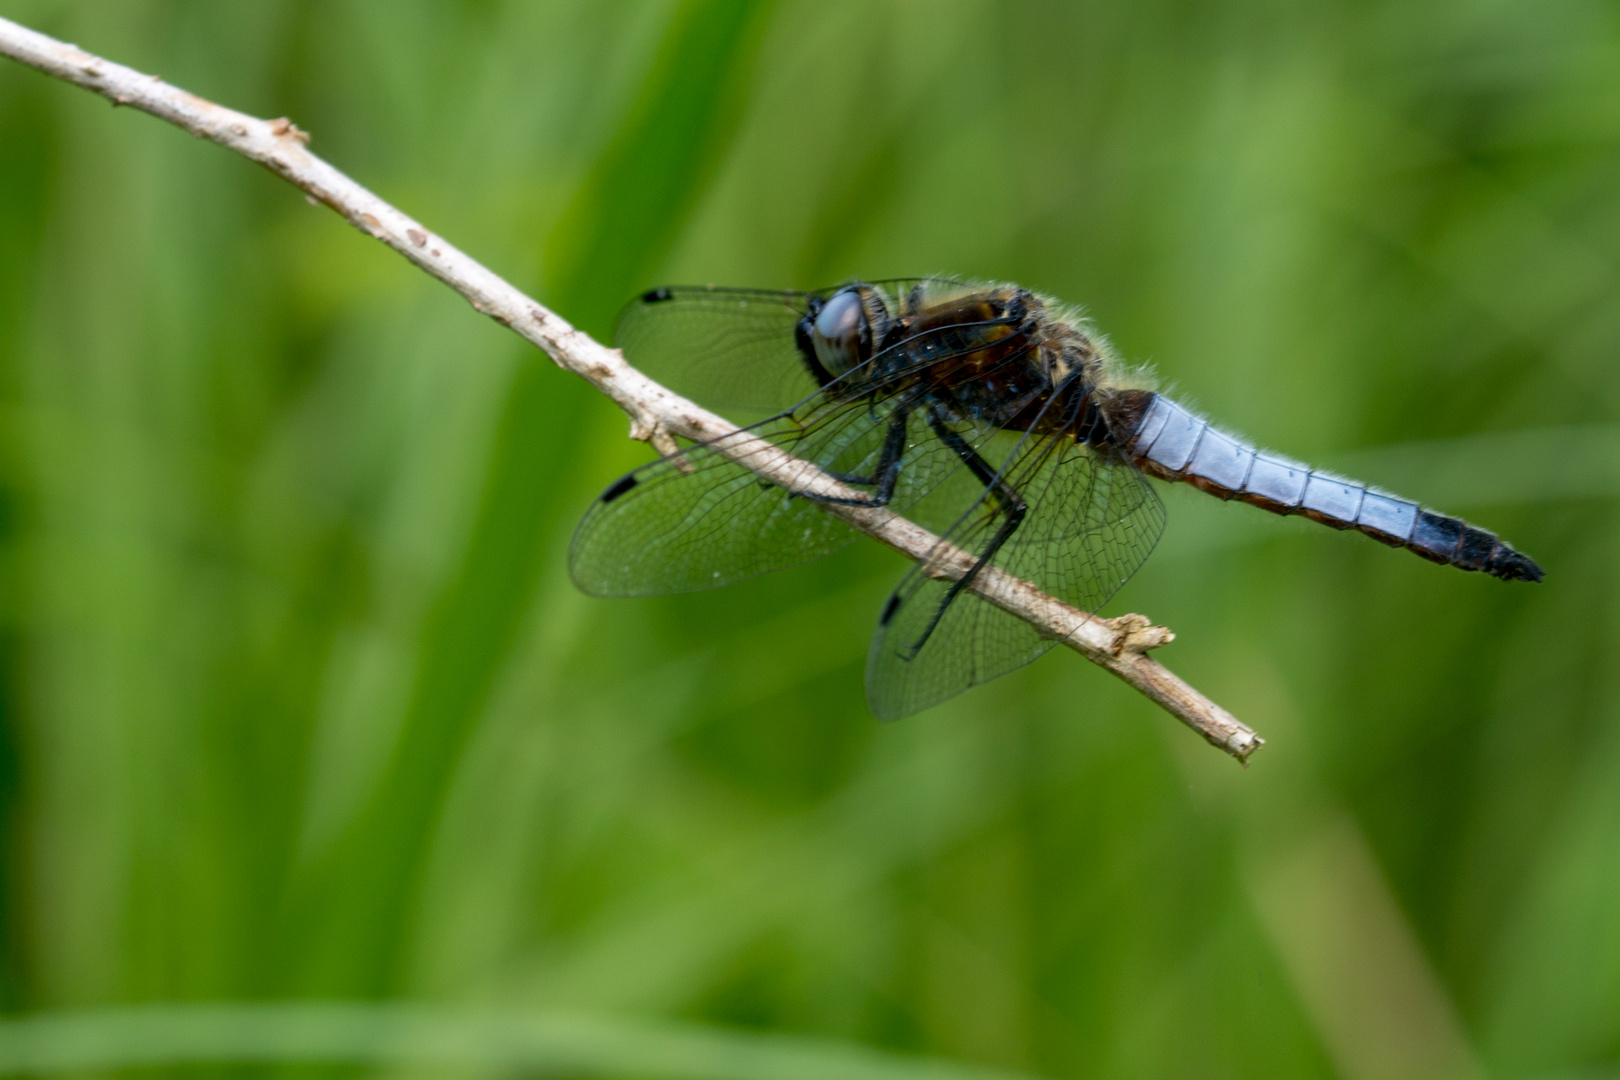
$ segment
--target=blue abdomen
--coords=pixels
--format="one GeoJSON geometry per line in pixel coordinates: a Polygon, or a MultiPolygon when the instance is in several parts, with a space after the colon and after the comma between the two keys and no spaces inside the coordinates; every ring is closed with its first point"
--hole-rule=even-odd
{"type": "Polygon", "coordinates": [[[1425,558],[1467,570],[1481,570],[1503,579],[1539,581],[1544,575],[1540,567],[1493,534],[1456,518],[1425,510],[1418,504],[1256,449],[1160,394],[1151,394],[1135,432],[1124,439],[1124,448],[1140,469],[1162,479],[1189,483],[1219,498],[1240,500],[1281,515],[1300,514],[1337,529],[1353,528],[1390,546],[1404,547],[1425,558]]]}

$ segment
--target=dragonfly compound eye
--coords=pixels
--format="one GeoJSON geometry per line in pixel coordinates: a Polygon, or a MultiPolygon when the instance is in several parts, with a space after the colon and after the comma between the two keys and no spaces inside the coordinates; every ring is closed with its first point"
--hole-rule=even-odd
{"type": "Polygon", "coordinates": [[[871,339],[860,295],[855,289],[846,289],[837,293],[823,305],[814,319],[812,337],[818,360],[833,377],[848,373],[862,358],[863,346],[871,339]]]}

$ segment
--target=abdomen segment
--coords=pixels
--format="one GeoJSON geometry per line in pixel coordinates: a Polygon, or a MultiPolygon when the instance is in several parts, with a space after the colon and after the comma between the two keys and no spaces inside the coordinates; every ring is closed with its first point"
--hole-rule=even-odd
{"type": "Polygon", "coordinates": [[[1541,581],[1544,572],[1534,562],[1491,533],[1453,517],[1437,514],[1411,502],[1255,449],[1160,394],[1150,394],[1134,433],[1125,440],[1125,450],[1141,470],[1165,480],[1185,482],[1220,498],[1240,500],[1281,515],[1300,514],[1337,529],[1354,528],[1390,546],[1402,547],[1433,561],[1510,580],[1541,581]]]}

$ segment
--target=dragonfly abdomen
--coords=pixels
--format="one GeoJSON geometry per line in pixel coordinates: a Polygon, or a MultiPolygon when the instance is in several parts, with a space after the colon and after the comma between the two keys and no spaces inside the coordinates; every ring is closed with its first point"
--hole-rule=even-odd
{"type": "Polygon", "coordinates": [[[1431,561],[1484,572],[1504,579],[1540,581],[1544,573],[1534,562],[1491,533],[1458,519],[1421,508],[1417,503],[1368,488],[1365,484],[1322,473],[1302,464],[1263,453],[1160,394],[1151,394],[1146,402],[1138,403],[1141,418],[1132,435],[1123,440],[1127,452],[1142,470],[1165,480],[1188,483],[1222,499],[1236,499],[1281,515],[1300,514],[1336,529],[1355,529],[1390,546],[1403,547],[1431,561]]]}

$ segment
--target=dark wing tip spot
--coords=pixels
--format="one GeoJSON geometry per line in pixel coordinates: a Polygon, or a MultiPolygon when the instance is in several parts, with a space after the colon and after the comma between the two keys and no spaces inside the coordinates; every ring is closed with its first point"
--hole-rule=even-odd
{"type": "Polygon", "coordinates": [[[602,495],[600,501],[605,504],[615,500],[636,486],[639,481],[634,474],[628,474],[612,484],[602,495]]]}
{"type": "Polygon", "coordinates": [[[645,292],[640,298],[643,303],[654,303],[667,301],[673,299],[673,293],[671,289],[667,287],[660,287],[645,292]]]}
{"type": "Polygon", "coordinates": [[[890,596],[880,617],[879,622],[880,626],[887,626],[900,607],[902,602],[900,595],[898,593],[890,596]]]}

